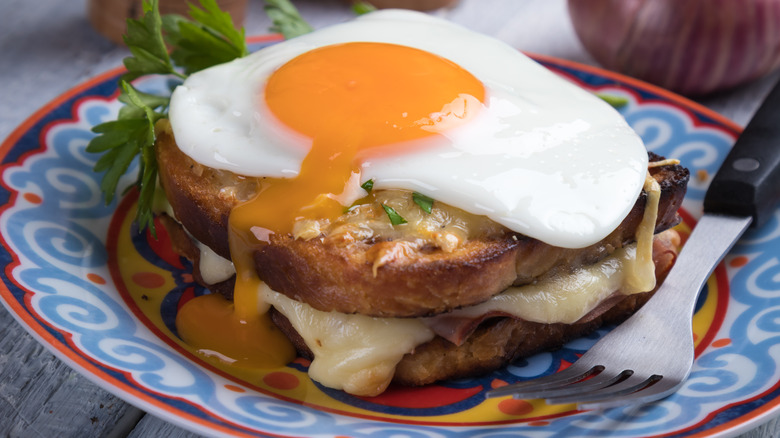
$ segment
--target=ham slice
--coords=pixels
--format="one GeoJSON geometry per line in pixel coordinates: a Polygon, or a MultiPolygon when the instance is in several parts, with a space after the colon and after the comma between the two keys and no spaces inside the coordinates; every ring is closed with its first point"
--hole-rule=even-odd
{"type": "MultiPolygon", "coordinates": [[[[502,317],[507,318],[522,319],[513,314],[505,311],[492,311],[476,316],[468,316],[456,313],[446,313],[423,319],[424,323],[437,335],[458,346],[462,345],[465,341],[479,326],[483,322],[489,319],[502,317]]],[[[657,270],[665,271],[676,261],[677,249],[680,243],[678,233],[660,233],[653,241],[653,261],[657,270]]],[[[626,298],[624,294],[617,290],[586,313],[575,323],[579,324],[592,321],[626,298]]]]}

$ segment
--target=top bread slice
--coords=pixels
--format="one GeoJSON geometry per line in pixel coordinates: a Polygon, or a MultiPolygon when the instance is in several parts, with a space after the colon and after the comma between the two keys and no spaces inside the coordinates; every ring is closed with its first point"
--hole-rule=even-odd
{"type": "MultiPolygon", "coordinates": [[[[617,229],[600,242],[582,249],[566,249],[552,246],[494,224],[480,227],[482,231],[450,247],[444,248],[435,241],[417,236],[386,238],[371,236],[344,238],[343,234],[314,233],[305,238],[275,234],[254,252],[257,274],[272,289],[320,310],[388,317],[407,317],[431,315],[482,302],[512,285],[526,284],[552,271],[567,270],[598,261],[622,246],[633,242],[644,212],[647,194],[642,192],[630,212],[617,229]]],[[[228,239],[228,217],[233,207],[253,197],[259,187],[258,178],[249,178],[200,165],[179,150],[169,129],[164,125],[159,128],[156,150],[161,185],[178,220],[190,235],[226,259],[230,258],[228,239]]],[[[683,200],[689,176],[687,169],[674,164],[650,168],[650,172],[662,188],[655,232],[666,230],[679,222],[677,211],[683,200]]],[[[650,162],[663,159],[650,152],[650,162]]]]}

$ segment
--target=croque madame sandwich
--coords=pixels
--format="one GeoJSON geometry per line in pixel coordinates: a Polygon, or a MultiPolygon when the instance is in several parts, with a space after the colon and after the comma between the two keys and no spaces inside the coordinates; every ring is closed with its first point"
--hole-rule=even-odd
{"type": "MultiPolygon", "coordinates": [[[[276,44],[249,56],[193,74],[173,92],[168,119],[158,124],[156,151],[160,182],[171,208],[162,216],[179,252],[193,261],[196,279],[234,302],[232,309],[241,321],[270,317],[300,355],[312,360],[309,375],[320,384],[359,395],[378,395],[391,383],[418,385],[484,373],[539,351],[555,348],[606,323],[622,321],[646,301],[675,260],[679,238],[673,230],[688,181],[687,169],[646,151],[640,139],[612,107],[502,43],[428,15],[388,9],[276,44]]],[[[208,306],[202,307],[193,325],[208,326],[208,306]]],[[[185,341],[191,341],[193,328],[179,327],[185,341]]]]}

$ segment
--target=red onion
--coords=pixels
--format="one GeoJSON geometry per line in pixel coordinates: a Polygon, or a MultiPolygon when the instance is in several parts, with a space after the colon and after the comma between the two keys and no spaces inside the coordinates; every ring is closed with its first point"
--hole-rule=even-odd
{"type": "Polygon", "coordinates": [[[576,33],[587,50],[604,67],[651,82],[685,95],[701,95],[729,88],[757,78],[780,66],[780,0],[568,0],[569,11],[576,33]]]}

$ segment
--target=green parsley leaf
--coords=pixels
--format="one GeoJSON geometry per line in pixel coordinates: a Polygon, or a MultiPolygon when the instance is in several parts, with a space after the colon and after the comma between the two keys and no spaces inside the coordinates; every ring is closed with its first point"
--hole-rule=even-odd
{"type": "Polygon", "coordinates": [[[86,151],[92,153],[101,153],[121,146],[126,140],[127,133],[134,132],[139,132],[145,128],[146,122],[140,119],[131,119],[127,120],[118,120],[106,122],[93,127],[92,131],[96,133],[102,134],[92,139],[88,145],[86,151]]]}
{"type": "Polygon", "coordinates": [[[265,0],[265,5],[264,9],[267,15],[271,20],[273,24],[270,29],[273,32],[281,33],[285,39],[293,38],[313,31],[313,28],[303,19],[298,11],[292,3],[288,0],[265,0]]]}
{"type": "Polygon", "coordinates": [[[200,0],[203,10],[194,5],[190,5],[190,14],[193,19],[207,28],[211,29],[231,43],[231,45],[237,49],[239,53],[238,57],[246,56],[248,52],[246,45],[244,29],[236,27],[229,13],[221,11],[216,0],[200,0]]]}
{"type": "Polygon", "coordinates": [[[622,108],[628,105],[629,101],[626,97],[611,95],[599,93],[595,95],[600,98],[612,106],[613,108],[618,109],[622,108]]]}
{"type": "Polygon", "coordinates": [[[433,199],[422,194],[418,192],[413,192],[413,201],[424,211],[429,214],[431,214],[433,204],[434,200],[433,199]]]}
{"type": "Polygon", "coordinates": [[[391,207],[385,204],[381,204],[386,213],[392,225],[398,225],[407,223],[407,221],[391,207]]]}
{"type": "Polygon", "coordinates": [[[369,179],[361,185],[361,189],[362,187],[365,191],[370,193],[372,191],[374,182],[372,179],[369,179]]]}
{"type": "MultiPolygon", "coordinates": [[[[173,75],[184,80],[188,74],[247,55],[244,30],[236,29],[230,15],[220,10],[216,0],[200,0],[201,7],[190,6],[191,19],[173,15],[160,16],[158,0],[144,0],[142,18],[128,20],[124,40],[132,54],[123,61],[128,72],[120,80],[121,93],[118,100],[126,105],[120,109],[118,119],[95,126],[93,130],[96,134],[87,147],[88,152],[100,154],[94,168],[95,172],[105,172],[100,183],[107,204],[114,200],[120,179],[139,156],[139,170],[135,183],[139,193],[136,221],[141,229],[149,227],[154,234],[152,206],[155,197],[158,169],[154,151],[155,134],[154,125],[161,118],[167,117],[170,97],[140,92],[128,82],[144,75],[156,74],[173,75]],[[174,48],[169,56],[166,41],[174,48]],[[180,67],[186,74],[179,73],[175,67],[180,67]]],[[[312,30],[288,0],[267,0],[267,11],[277,29],[289,38],[312,30]]]]}
{"type": "Polygon", "coordinates": [[[372,12],[377,10],[377,8],[371,4],[363,1],[355,1],[352,5],[353,12],[357,15],[362,15],[367,13],[372,12]]]}
{"type": "Polygon", "coordinates": [[[154,111],[130,84],[123,82],[121,85],[123,90],[127,95],[131,105],[141,108],[145,112],[146,131],[143,141],[139,143],[140,155],[140,168],[136,184],[139,189],[139,194],[136,221],[141,229],[148,227],[156,237],[153,220],[154,216],[152,207],[157,179],[158,168],[154,148],[155,139],[154,124],[165,115],[154,111]]]}
{"type": "Polygon", "coordinates": [[[89,153],[102,153],[94,167],[95,172],[105,172],[101,181],[101,186],[106,204],[111,203],[115,197],[119,180],[126,172],[136,157],[141,156],[139,173],[136,184],[140,192],[136,220],[142,229],[148,226],[154,232],[151,202],[154,192],[157,174],[157,166],[153,148],[155,139],[154,124],[165,115],[153,110],[157,107],[167,104],[167,100],[150,94],[139,92],[125,81],[120,81],[121,94],[119,100],[125,103],[127,110],[121,111],[118,120],[106,122],[93,127],[92,131],[99,134],[91,140],[86,149],[89,153]]]}
{"type": "MultiPolygon", "coordinates": [[[[167,111],[170,100],[170,96],[163,96],[142,92],[135,89],[135,93],[138,99],[142,102],[144,107],[148,107],[154,109],[161,109],[161,112],[167,111]]],[[[118,98],[119,101],[125,105],[120,109],[118,119],[135,119],[142,118],[145,114],[145,110],[142,108],[132,104],[128,95],[123,91],[118,98]]]]}
{"type": "Polygon", "coordinates": [[[104,194],[106,204],[108,204],[113,200],[119,180],[129,167],[133,160],[137,154],[139,144],[143,136],[145,127],[138,125],[123,133],[124,140],[105,152],[98,160],[94,168],[95,172],[106,172],[101,181],[101,188],[104,194]]]}
{"type": "Polygon", "coordinates": [[[180,73],[176,72],[168,54],[162,35],[162,20],[159,13],[158,0],[144,0],[142,6],[144,14],[140,19],[128,19],[126,32],[123,38],[132,55],[124,59],[124,64],[128,71],[121,79],[125,81],[130,81],[141,76],[149,74],[172,74],[183,77],[180,73]]]}
{"type": "Polygon", "coordinates": [[[177,65],[182,67],[187,75],[212,66],[224,63],[248,54],[243,27],[237,30],[229,13],[220,10],[215,0],[200,0],[202,9],[194,5],[190,4],[190,15],[194,21],[176,15],[164,16],[162,24],[167,39],[173,48],[170,56],[177,65]]]}

